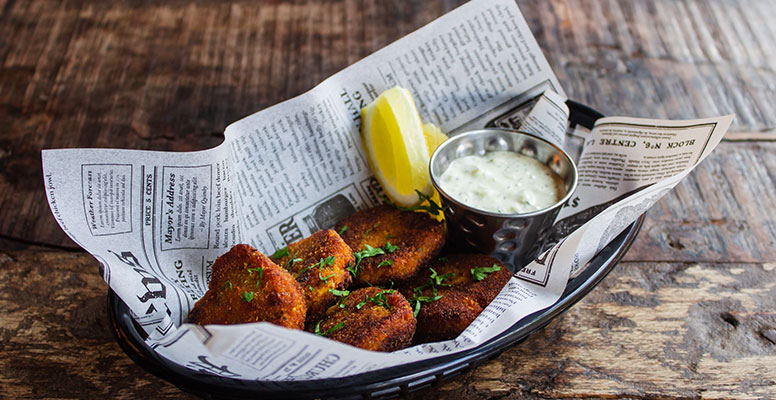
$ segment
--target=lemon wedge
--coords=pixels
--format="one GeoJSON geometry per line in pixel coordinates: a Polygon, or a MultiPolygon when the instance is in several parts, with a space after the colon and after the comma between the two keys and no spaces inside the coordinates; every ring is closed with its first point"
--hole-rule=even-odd
{"type": "Polygon", "coordinates": [[[443,133],[440,128],[435,125],[431,123],[424,123],[423,126],[423,131],[426,141],[429,152],[429,156],[431,156],[438,146],[448,139],[448,136],[443,133]]]}
{"type": "Polygon", "coordinates": [[[371,168],[389,199],[398,206],[409,207],[418,204],[420,200],[416,190],[430,197],[434,192],[429,175],[429,167],[430,154],[446,137],[438,128],[431,124],[423,125],[409,90],[399,87],[395,87],[384,92],[361,111],[361,136],[371,168]]]}

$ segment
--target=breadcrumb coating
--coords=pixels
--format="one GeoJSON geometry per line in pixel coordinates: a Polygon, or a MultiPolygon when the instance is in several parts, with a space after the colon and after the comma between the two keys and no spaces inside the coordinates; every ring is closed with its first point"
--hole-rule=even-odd
{"type": "Polygon", "coordinates": [[[307,307],[307,322],[319,320],[328,308],[337,301],[337,297],[329,291],[346,289],[351,284],[351,277],[346,267],[354,263],[354,258],[350,248],[334,230],[321,230],[308,237],[288,245],[286,251],[280,250],[273,256],[273,261],[290,272],[301,286],[307,307]]]}
{"type": "Polygon", "coordinates": [[[208,290],[204,296],[196,302],[188,317],[189,322],[202,325],[211,324],[234,324],[264,321],[292,329],[302,329],[307,309],[301,286],[294,279],[291,274],[249,245],[239,244],[217,259],[214,264],[208,290]]]}
{"type": "Polygon", "coordinates": [[[360,211],[338,222],[335,228],[353,251],[357,253],[370,247],[383,250],[381,254],[361,259],[353,282],[356,287],[375,285],[386,285],[408,279],[414,275],[441,250],[445,242],[446,231],[444,223],[435,220],[425,213],[399,210],[389,205],[382,205],[360,211]]]}

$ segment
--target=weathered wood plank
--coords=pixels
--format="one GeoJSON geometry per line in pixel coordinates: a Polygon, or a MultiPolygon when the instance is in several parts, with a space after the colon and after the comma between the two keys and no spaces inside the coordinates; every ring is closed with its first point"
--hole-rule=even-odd
{"type": "Polygon", "coordinates": [[[648,211],[646,221],[640,234],[626,259],[645,261],[668,261],[769,262],[776,261],[776,143],[723,143],[696,170],[648,211]]]}
{"type": "MultiPolygon", "coordinates": [[[[607,279],[569,312],[519,346],[509,349],[495,360],[444,385],[418,393],[412,398],[483,399],[506,395],[522,398],[609,398],[613,397],[662,398],[774,398],[776,392],[776,315],[776,263],[642,263],[628,262],[620,264],[607,279]]],[[[21,251],[0,254],[0,392],[11,398],[76,397],[174,398],[184,395],[171,385],[157,379],[133,364],[112,340],[104,307],[106,287],[97,274],[97,262],[84,253],[21,251]]]]}
{"type": "Polygon", "coordinates": [[[316,4],[285,2],[266,3],[246,2],[231,4],[216,2],[150,4],[87,2],[68,2],[57,8],[46,2],[9,2],[0,15],[0,51],[0,124],[3,128],[0,149],[0,237],[73,246],[52,219],[43,194],[39,151],[43,148],[76,147],[107,147],[186,151],[210,148],[221,142],[224,127],[242,117],[307,90],[331,74],[444,13],[455,4],[401,3],[400,7],[380,2],[363,3],[339,1],[316,4]]]}
{"type": "MultiPolygon", "coordinates": [[[[391,2],[340,0],[321,3],[273,2],[173,2],[160,4],[78,1],[52,2],[8,0],[0,11],[0,172],[0,237],[74,247],[51,218],[42,190],[39,149],[63,147],[111,147],[182,151],[209,148],[221,142],[224,126],[244,116],[305,91],[328,76],[455,7],[463,1],[391,2]]],[[[776,52],[773,27],[768,23],[776,13],[767,0],[750,1],[652,0],[643,2],[578,0],[555,0],[547,2],[519,1],[521,8],[570,96],[610,114],[682,118],[737,112],[734,129],[770,138],[776,124],[776,52]]]]}
{"type": "Polygon", "coordinates": [[[539,42],[570,97],[593,106],[606,114],[678,119],[736,113],[733,131],[773,132],[776,125],[776,85],[776,43],[772,40],[776,33],[769,21],[776,17],[776,9],[770,0],[741,1],[689,0],[682,1],[666,0],[631,1],[623,0],[554,0],[543,2],[518,2],[539,42]]]}
{"type": "Polygon", "coordinates": [[[106,284],[99,278],[97,261],[84,253],[55,253],[26,251],[18,253],[0,253],[0,362],[0,392],[4,398],[185,398],[179,390],[147,373],[129,359],[116,344],[110,331],[106,308],[106,284]]]}
{"type": "Polygon", "coordinates": [[[508,394],[520,398],[710,398],[732,398],[741,399],[774,398],[776,393],[776,340],[773,336],[776,331],[776,281],[773,276],[775,264],[623,263],[595,290],[567,313],[521,345],[507,351],[495,360],[439,388],[438,392],[420,393],[413,398],[455,398],[485,399],[508,394]]]}
{"type": "MultiPolygon", "coordinates": [[[[303,92],[335,72],[457,6],[462,0],[399,2],[338,0],[324,2],[174,1],[168,3],[69,1],[60,2],[0,0],[0,249],[27,249],[0,254],[0,393],[9,397],[185,397],[176,388],[145,373],[122,354],[109,332],[104,307],[105,286],[97,276],[97,263],[84,253],[40,253],[34,244],[73,246],[51,219],[42,189],[39,149],[57,147],[114,147],[182,151],[209,148],[221,142],[223,127],[243,116],[303,92]]],[[[775,356],[776,338],[774,271],[776,256],[776,143],[726,143],[689,178],[650,211],[643,232],[629,254],[625,262],[593,294],[538,335],[490,363],[442,387],[419,393],[415,398],[569,397],[708,398],[776,398],[775,356]]],[[[644,0],[555,0],[543,2],[517,1],[569,95],[608,114],[674,118],[689,118],[734,112],[738,115],[729,139],[774,141],[776,129],[776,30],[770,22],[776,17],[776,9],[769,0],[644,0]]]]}

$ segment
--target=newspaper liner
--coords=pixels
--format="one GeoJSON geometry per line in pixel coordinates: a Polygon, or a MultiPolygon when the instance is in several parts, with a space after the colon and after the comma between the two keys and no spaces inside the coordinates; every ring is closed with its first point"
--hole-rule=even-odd
{"type": "Polygon", "coordinates": [[[529,314],[554,304],[562,293],[569,277],[579,273],[596,253],[682,179],[719,144],[733,116],[687,121],[603,118],[591,132],[565,131],[568,114],[564,93],[513,0],[490,0],[468,3],[338,73],[306,93],[228,125],[224,143],[210,150],[186,153],[99,149],[46,150],[42,153],[45,186],[49,204],[58,223],[72,239],[99,260],[103,278],[128,306],[145,333],[146,343],[166,359],[199,372],[232,378],[270,380],[303,380],[341,377],[454,353],[484,343],[529,314]],[[359,137],[359,110],[383,91],[398,84],[411,90],[423,120],[434,123],[450,134],[485,126],[523,128],[561,145],[578,157],[579,189],[562,211],[554,228],[554,246],[516,273],[484,312],[455,340],[420,345],[392,353],[376,353],[355,348],[318,336],[265,323],[224,326],[198,326],[185,323],[187,313],[206,290],[214,260],[236,243],[248,242],[266,253],[334,224],[339,218],[379,203],[380,189],[367,166],[359,137]]]}

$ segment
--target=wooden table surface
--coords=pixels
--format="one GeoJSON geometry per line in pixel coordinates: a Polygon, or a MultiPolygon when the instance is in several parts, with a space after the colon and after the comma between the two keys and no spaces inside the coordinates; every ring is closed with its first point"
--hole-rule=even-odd
{"type": "MultiPolygon", "coordinates": [[[[521,0],[520,7],[569,96],[607,114],[681,119],[736,113],[735,123],[723,143],[698,169],[648,212],[644,228],[625,260],[589,296],[528,341],[447,384],[415,393],[412,398],[476,399],[495,398],[776,398],[776,26],[776,4],[771,0],[521,0]]],[[[460,0],[383,2],[375,0],[283,1],[94,1],[0,0],[0,397],[53,398],[177,398],[190,396],[144,371],[124,355],[110,334],[105,306],[106,285],[99,279],[97,262],[74,245],[55,224],[46,204],[41,178],[40,149],[66,147],[107,147],[186,151],[210,148],[221,142],[224,126],[256,111],[306,91],[330,75],[457,6],[460,0]]]]}

